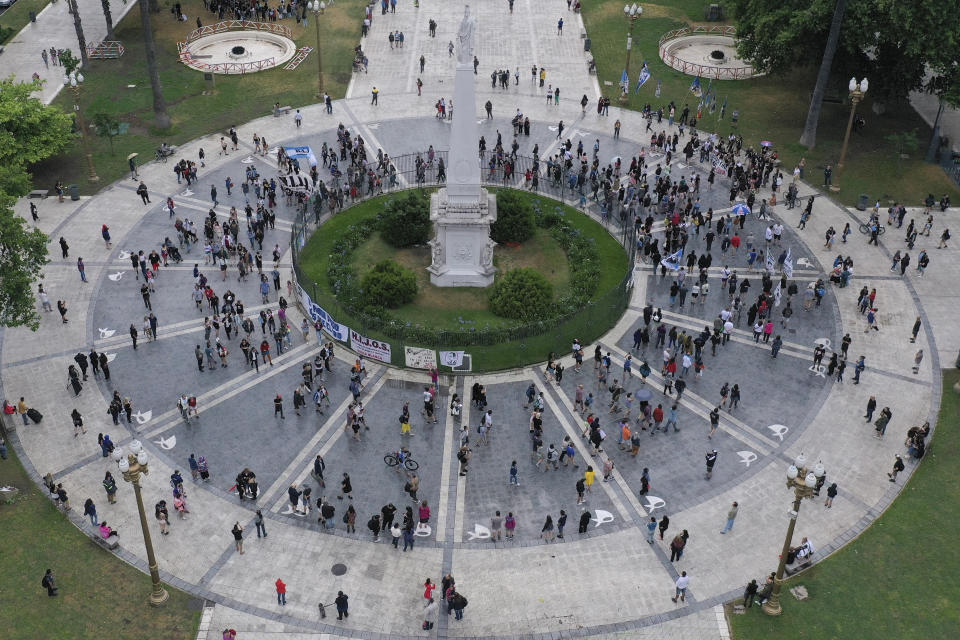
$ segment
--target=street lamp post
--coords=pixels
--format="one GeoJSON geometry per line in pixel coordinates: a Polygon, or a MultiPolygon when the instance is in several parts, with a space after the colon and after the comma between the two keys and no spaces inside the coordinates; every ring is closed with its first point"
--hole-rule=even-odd
{"type": "Polygon", "coordinates": [[[628,86],[623,88],[619,101],[622,103],[628,103],[629,76],[630,62],[632,47],[632,34],[634,23],[642,14],[643,8],[635,3],[631,6],[624,5],[624,14],[629,23],[629,27],[626,45],[626,57],[625,70],[628,80],[628,86]]]}
{"type": "Polygon", "coordinates": [[[162,606],[170,596],[161,583],[141,494],[141,476],[148,474],[148,458],[139,441],[134,439],[130,444],[130,454],[125,457],[121,448],[116,448],[113,454],[124,479],[132,484],[134,489],[147,556],[152,583],[152,591],[149,599],[151,606],[162,606]]]}
{"type": "Polygon", "coordinates": [[[79,104],[79,99],[80,87],[84,81],[84,76],[75,70],[63,78],[64,85],[71,88],[74,94],[74,109],[78,128],[80,129],[83,146],[88,165],[89,174],[88,179],[91,182],[98,182],[99,178],[95,170],[87,136],[87,131],[79,104]]]}
{"type": "Polygon", "coordinates": [[[857,105],[863,98],[868,89],[868,81],[865,77],[858,83],[856,78],[851,78],[849,82],[849,95],[851,102],[851,110],[846,131],[840,157],[837,166],[838,169],[843,168],[849,140],[851,133],[857,105]]]}
{"type": "Polygon", "coordinates": [[[773,588],[770,598],[762,607],[763,611],[769,615],[775,616],[781,614],[780,594],[785,570],[787,556],[789,552],[799,510],[803,499],[813,497],[817,482],[826,474],[823,465],[819,463],[812,468],[806,468],[806,457],[801,453],[796,460],[787,470],[787,487],[794,490],[795,499],[790,514],[790,520],[780,557],[773,588]]]}
{"type": "Polygon", "coordinates": [[[324,95],[323,84],[322,55],[321,51],[320,28],[320,16],[324,13],[326,6],[326,2],[315,0],[307,3],[309,10],[313,11],[315,18],[317,42],[318,76],[318,90],[317,97],[322,99],[324,95]]]}

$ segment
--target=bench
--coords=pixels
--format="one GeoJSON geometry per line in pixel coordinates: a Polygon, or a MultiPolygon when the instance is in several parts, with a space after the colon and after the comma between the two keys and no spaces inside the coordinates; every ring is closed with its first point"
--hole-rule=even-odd
{"type": "Polygon", "coordinates": [[[48,190],[44,189],[32,190],[28,195],[28,198],[38,198],[45,199],[48,195],[48,190]]]}
{"type": "Polygon", "coordinates": [[[95,532],[92,537],[95,542],[100,546],[109,551],[115,551],[119,546],[119,540],[116,536],[106,539],[100,537],[99,533],[95,532]]]}
{"type": "Polygon", "coordinates": [[[283,107],[278,107],[274,109],[273,113],[274,117],[279,117],[282,115],[287,115],[292,108],[291,106],[281,106],[283,107]]]}
{"type": "Polygon", "coordinates": [[[791,565],[785,565],[785,572],[789,575],[793,575],[812,566],[813,562],[812,556],[807,556],[806,558],[797,561],[791,565]]]}

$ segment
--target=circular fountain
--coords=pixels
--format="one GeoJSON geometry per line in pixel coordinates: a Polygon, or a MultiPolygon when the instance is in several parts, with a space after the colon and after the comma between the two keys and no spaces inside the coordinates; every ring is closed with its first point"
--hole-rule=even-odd
{"type": "Polygon", "coordinates": [[[763,75],[739,57],[736,47],[735,27],[726,26],[716,27],[686,27],[666,33],[660,38],[658,51],[661,58],[667,65],[688,75],[716,79],[745,79],[763,75]]]}
{"type": "Polygon", "coordinates": [[[298,48],[290,36],[289,27],[272,23],[256,23],[244,21],[226,21],[195,30],[180,47],[180,59],[186,65],[201,71],[223,74],[245,74],[272,68],[284,64],[296,54],[298,48]]]}

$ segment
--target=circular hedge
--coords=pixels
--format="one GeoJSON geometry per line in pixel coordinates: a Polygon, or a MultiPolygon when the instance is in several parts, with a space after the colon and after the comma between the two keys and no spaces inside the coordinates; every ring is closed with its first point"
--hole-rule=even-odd
{"type": "Polygon", "coordinates": [[[553,287],[542,274],[531,268],[515,268],[496,279],[489,300],[490,309],[499,316],[526,321],[542,319],[550,314],[551,302],[553,295],[553,287]]]}

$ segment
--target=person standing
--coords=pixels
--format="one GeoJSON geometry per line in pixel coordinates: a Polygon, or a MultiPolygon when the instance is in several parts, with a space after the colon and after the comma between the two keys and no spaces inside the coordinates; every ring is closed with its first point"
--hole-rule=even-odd
{"type": "MultiPolygon", "coordinates": [[[[655,517],[651,517],[649,521],[646,525],[646,532],[647,542],[653,546],[654,540],[654,536],[657,529],[657,522],[655,517]]],[[[661,537],[662,540],[662,534],[661,537]]]]}
{"type": "Polygon", "coordinates": [[[92,526],[95,528],[98,526],[99,522],[95,504],[92,499],[93,498],[88,498],[84,504],[84,515],[89,517],[92,526]]]}
{"type": "Polygon", "coordinates": [[[335,600],[338,616],[338,620],[342,620],[346,617],[349,617],[348,608],[348,597],[341,589],[338,594],[335,600]]]}
{"type": "Polygon", "coordinates": [[[872,417],[877,405],[877,402],[875,396],[870,396],[866,408],[866,413],[865,418],[868,423],[872,420],[872,417]]]}
{"type": "Polygon", "coordinates": [[[709,481],[712,477],[713,469],[714,468],[718,453],[716,448],[705,455],[706,469],[705,479],[709,481]]]}
{"type": "Polygon", "coordinates": [[[58,591],[52,569],[48,568],[43,577],[41,583],[43,587],[47,589],[48,597],[54,597],[58,595],[58,591]]]}
{"type": "Polygon", "coordinates": [[[278,578],[275,583],[278,605],[285,606],[286,604],[286,584],[281,580],[283,579],[278,578]]]}
{"type": "Polygon", "coordinates": [[[548,543],[553,541],[554,537],[554,524],[551,516],[547,514],[546,519],[541,531],[540,538],[545,540],[548,543]]]}
{"type": "Polygon", "coordinates": [[[235,548],[241,555],[244,554],[243,547],[243,527],[239,524],[238,520],[232,528],[232,533],[234,537],[235,541],[235,548]]]}
{"type": "Polygon", "coordinates": [[[81,280],[84,284],[88,282],[85,274],[85,265],[83,261],[82,257],[78,257],[77,264],[77,268],[79,272],[81,280]]]}
{"type": "Polygon", "coordinates": [[[424,615],[423,630],[432,630],[437,620],[439,606],[432,596],[427,600],[427,603],[424,608],[424,615]]]}
{"type": "Polygon", "coordinates": [[[827,490],[827,497],[825,503],[825,507],[832,508],[832,504],[834,499],[838,493],[837,484],[833,482],[827,490]]]}
{"type": "Polygon", "coordinates": [[[659,532],[659,537],[662,542],[664,539],[664,535],[667,530],[669,526],[669,519],[667,515],[663,515],[660,521],[658,526],[659,532]]]}
{"type": "Polygon", "coordinates": [[[676,581],[675,586],[675,596],[670,599],[675,603],[679,600],[684,603],[685,599],[685,594],[689,584],[689,578],[687,575],[686,571],[683,571],[676,581]]]}
{"type": "Polygon", "coordinates": [[[758,586],[756,579],[753,579],[746,587],[743,595],[744,605],[747,608],[751,608],[759,587],[758,586]]]}
{"type": "Polygon", "coordinates": [[[723,529],[720,533],[724,534],[733,529],[734,522],[738,513],[738,503],[734,501],[731,507],[728,511],[726,524],[723,529]]]}
{"type": "Polygon", "coordinates": [[[115,495],[117,491],[117,486],[114,478],[108,470],[102,482],[108,497],[108,502],[115,505],[116,501],[115,495]]]}
{"type": "Polygon", "coordinates": [[[264,519],[261,509],[256,510],[255,522],[257,533],[257,537],[260,538],[262,533],[263,538],[267,537],[267,533],[265,527],[264,519]]]}

